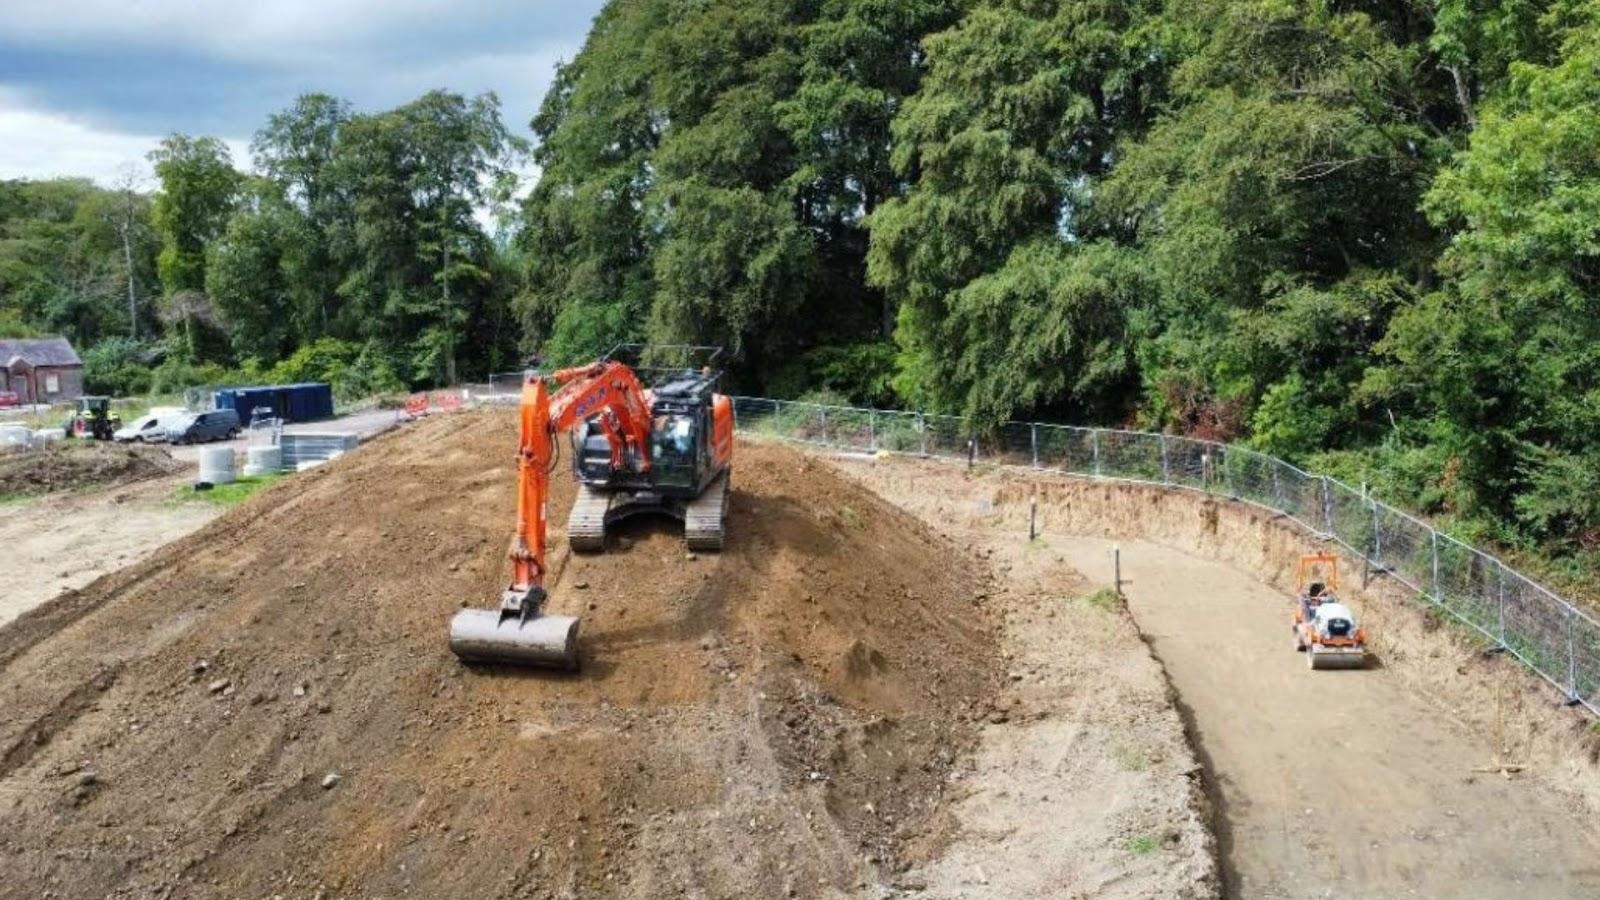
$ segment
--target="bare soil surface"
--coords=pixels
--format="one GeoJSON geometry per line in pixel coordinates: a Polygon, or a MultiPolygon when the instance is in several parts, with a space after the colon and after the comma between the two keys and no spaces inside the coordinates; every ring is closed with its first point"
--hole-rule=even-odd
{"type": "MultiPolygon", "coordinates": [[[[1159,545],[1134,541],[1121,547],[1130,607],[1170,674],[1194,722],[1199,745],[1217,775],[1223,843],[1236,897],[1350,897],[1567,898],[1600,895],[1600,845],[1594,828],[1559,798],[1485,770],[1493,761],[1494,747],[1414,696],[1380,667],[1357,671],[1313,672],[1291,647],[1289,598],[1234,569],[1159,545]]],[[[1101,581],[1110,581],[1109,540],[1062,540],[1069,560],[1101,581]]]]}
{"type": "Polygon", "coordinates": [[[1188,742],[1166,678],[1125,609],[1083,577],[1062,553],[1009,523],[985,483],[946,467],[927,467],[911,460],[843,458],[834,463],[852,478],[939,528],[958,544],[975,548],[993,564],[996,580],[985,594],[985,604],[1000,617],[1008,686],[988,711],[976,756],[957,770],[957,799],[950,811],[951,845],[912,872],[909,881],[925,888],[929,898],[1207,898],[1219,896],[1220,882],[1199,763],[1188,742]]]}
{"type": "Polygon", "coordinates": [[[124,484],[173,475],[182,470],[185,464],[176,460],[163,447],[80,440],[71,440],[54,443],[33,451],[0,455],[0,497],[32,496],[65,491],[78,491],[124,484]]]}
{"type": "MultiPolygon", "coordinates": [[[[463,667],[446,650],[447,619],[459,605],[491,606],[503,585],[514,496],[514,417],[489,411],[433,419],[384,437],[331,464],[280,483],[146,560],[30,611],[0,633],[0,897],[665,897],[883,896],[944,846],[945,788],[1001,683],[996,636],[975,599],[983,563],[818,462],[781,448],[742,445],[736,464],[728,551],[690,559],[675,528],[641,523],[604,556],[559,559],[552,611],[584,615],[585,666],[579,675],[463,667]]],[[[559,527],[573,496],[564,471],[550,508],[559,527]]]]}
{"type": "Polygon", "coordinates": [[[1590,718],[1557,707],[1554,694],[1503,658],[1485,658],[1472,643],[1425,615],[1410,596],[1379,581],[1363,592],[1358,571],[1345,570],[1345,594],[1372,633],[1379,664],[1364,671],[1313,672],[1291,647],[1289,583],[1297,554],[1321,547],[1283,519],[1246,505],[1143,486],[1101,483],[993,469],[969,476],[950,464],[898,459],[880,490],[922,491],[945,482],[967,482],[970,497],[993,508],[996,527],[1025,535],[1031,501],[1037,499],[1042,547],[1102,586],[1112,583],[1111,549],[1120,542],[1130,610],[1169,674],[1209,775],[1227,896],[1246,898],[1600,897],[1600,836],[1595,827],[1596,747],[1590,718]],[[1494,769],[1507,761],[1523,767],[1508,777],[1494,769]]]}
{"type": "Polygon", "coordinates": [[[63,592],[84,587],[101,576],[141,560],[165,544],[189,534],[218,516],[223,508],[212,504],[171,502],[182,479],[163,478],[126,487],[88,493],[65,493],[0,505],[0,626],[63,592]]]}

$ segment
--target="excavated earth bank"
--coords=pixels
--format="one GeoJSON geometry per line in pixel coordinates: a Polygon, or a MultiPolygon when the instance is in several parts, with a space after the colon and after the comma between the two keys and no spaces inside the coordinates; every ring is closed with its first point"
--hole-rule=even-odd
{"type": "MultiPolygon", "coordinates": [[[[577,676],[462,667],[446,650],[447,619],[460,604],[491,606],[502,586],[513,505],[513,417],[488,411],[428,420],[269,490],[150,558],[25,614],[0,634],[0,897],[799,897],[892,895],[907,869],[937,856],[949,840],[939,812],[951,769],[970,752],[1002,680],[995,628],[977,605],[982,561],[818,462],[783,447],[743,446],[736,466],[728,551],[690,558],[672,526],[638,523],[603,557],[557,557],[552,610],[584,615],[586,666],[577,676]]],[[[557,547],[573,488],[562,470],[551,505],[557,547]]]]}

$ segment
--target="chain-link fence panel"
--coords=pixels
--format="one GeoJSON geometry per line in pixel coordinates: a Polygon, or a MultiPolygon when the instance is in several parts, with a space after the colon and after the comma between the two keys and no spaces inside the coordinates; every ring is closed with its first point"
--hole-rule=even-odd
{"type": "Polygon", "coordinates": [[[1572,656],[1572,691],[1571,698],[1582,702],[1591,709],[1600,711],[1600,667],[1600,622],[1576,611],[1573,615],[1572,656]]]}
{"type": "Polygon", "coordinates": [[[1039,452],[1039,461],[1042,468],[1059,470],[1066,473],[1092,476],[1094,463],[1093,430],[1066,426],[1040,425],[1038,430],[1039,452]]]}
{"type": "Polygon", "coordinates": [[[877,411],[874,426],[875,449],[903,453],[922,453],[923,435],[922,417],[918,414],[887,411],[877,411]]]}
{"type": "Polygon", "coordinates": [[[1277,460],[1274,474],[1276,502],[1272,505],[1315,532],[1324,534],[1327,529],[1323,479],[1319,476],[1313,476],[1287,463],[1277,460]]]}
{"type": "Polygon", "coordinates": [[[1215,466],[1218,461],[1215,445],[1210,442],[1180,437],[1165,436],[1166,481],[1171,484],[1207,491],[1211,489],[1214,481],[1215,466]]]}
{"type": "Polygon", "coordinates": [[[1447,610],[1498,643],[1499,637],[1499,599],[1500,565],[1497,561],[1452,538],[1441,535],[1436,538],[1440,600],[1447,610]]]}
{"type": "Polygon", "coordinates": [[[979,455],[985,462],[1028,467],[1035,467],[1038,461],[1036,437],[1038,426],[1028,423],[1009,422],[979,441],[979,455]]]}
{"type": "Polygon", "coordinates": [[[1518,573],[1507,571],[1504,604],[1505,645],[1507,649],[1558,685],[1565,685],[1568,670],[1567,607],[1546,590],[1518,573]]]}
{"type": "Polygon", "coordinates": [[[867,452],[874,449],[874,414],[869,410],[825,406],[819,407],[824,433],[823,442],[829,446],[844,450],[867,452]]]}
{"type": "Polygon", "coordinates": [[[1431,595],[1433,591],[1432,566],[1433,530],[1419,521],[1382,504],[1376,504],[1375,510],[1377,536],[1376,541],[1375,563],[1417,591],[1431,595]]]}
{"type": "Polygon", "coordinates": [[[1358,491],[1336,480],[1328,479],[1326,483],[1328,492],[1328,527],[1334,538],[1351,551],[1365,558],[1372,558],[1375,523],[1373,504],[1358,491]]]}
{"type": "Polygon", "coordinates": [[[1240,447],[1229,447],[1224,460],[1225,492],[1232,496],[1274,508],[1280,508],[1278,504],[1277,461],[1270,457],[1240,447]]]}
{"type": "Polygon", "coordinates": [[[778,401],[761,398],[735,397],[731,399],[736,429],[751,433],[774,434],[774,419],[778,410],[778,401]]]}
{"type": "Polygon", "coordinates": [[[924,424],[927,439],[925,452],[932,456],[965,458],[968,453],[968,443],[971,435],[967,422],[959,417],[931,415],[925,415],[924,424]]]}
{"type": "Polygon", "coordinates": [[[1098,448],[1098,474],[1103,477],[1117,478],[1159,483],[1164,482],[1161,439],[1159,435],[1137,432],[1103,431],[1099,433],[1098,448]]]}

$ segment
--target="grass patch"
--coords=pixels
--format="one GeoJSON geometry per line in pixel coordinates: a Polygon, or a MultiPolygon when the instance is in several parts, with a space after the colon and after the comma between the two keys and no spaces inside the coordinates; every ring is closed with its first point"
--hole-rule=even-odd
{"type": "Polygon", "coordinates": [[[1093,608],[1108,612],[1113,611],[1120,605],[1118,596],[1112,588],[1106,587],[1098,590],[1082,598],[1084,603],[1093,608]]]}
{"type": "Polygon", "coordinates": [[[1125,849],[1129,852],[1139,856],[1146,856],[1154,852],[1158,846],[1158,841],[1154,836],[1146,835],[1140,835],[1129,839],[1125,844],[1125,849]]]}
{"type": "Polygon", "coordinates": [[[845,524],[853,528],[859,529],[864,527],[864,523],[860,515],[853,508],[846,506],[842,506],[839,511],[839,517],[845,524]]]}
{"type": "Polygon", "coordinates": [[[217,485],[206,491],[196,490],[193,485],[187,485],[179,489],[176,499],[181,502],[202,502],[227,507],[237,505],[271,484],[276,482],[286,476],[279,475],[246,476],[240,477],[230,484],[217,485]]]}

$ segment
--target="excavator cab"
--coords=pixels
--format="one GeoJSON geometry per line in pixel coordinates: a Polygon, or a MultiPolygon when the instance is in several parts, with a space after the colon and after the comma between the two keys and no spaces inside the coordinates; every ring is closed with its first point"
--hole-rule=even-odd
{"type": "Polygon", "coordinates": [[[661,514],[683,521],[689,550],[721,550],[724,540],[728,485],[733,443],[732,401],[717,391],[722,373],[716,364],[721,348],[665,346],[618,345],[602,361],[625,363],[639,378],[649,410],[647,448],[643,453],[632,447],[625,451],[622,465],[615,464],[612,443],[606,431],[610,424],[602,415],[585,420],[573,433],[575,472],[580,490],[567,526],[570,546],[581,553],[603,551],[607,527],[638,514],[661,514]]]}

